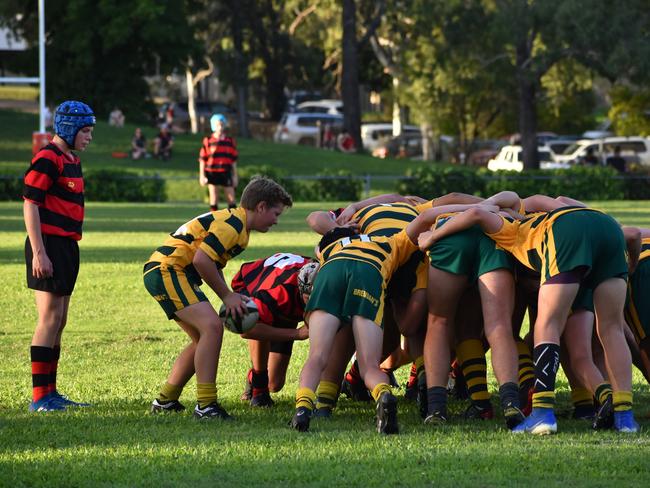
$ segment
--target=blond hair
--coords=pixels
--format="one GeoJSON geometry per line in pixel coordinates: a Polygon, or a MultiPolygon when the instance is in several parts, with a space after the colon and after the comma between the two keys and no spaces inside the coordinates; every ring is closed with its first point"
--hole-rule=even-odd
{"type": "Polygon", "coordinates": [[[273,180],[265,177],[255,176],[250,181],[243,190],[239,205],[248,210],[254,210],[260,202],[266,202],[270,207],[281,205],[291,207],[293,203],[291,196],[282,186],[273,180]]]}

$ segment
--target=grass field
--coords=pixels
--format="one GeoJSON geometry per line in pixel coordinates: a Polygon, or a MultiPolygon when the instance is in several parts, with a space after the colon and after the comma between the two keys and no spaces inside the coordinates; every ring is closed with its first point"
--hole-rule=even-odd
{"type": "MultiPolygon", "coordinates": [[[[253,410],[239,399],[248,365],[246,341],[226,331],[218,381],[220,402],[238,419],[232,423],[196,423],[189,414],[152,418],[146,412],[176,354],[185,343],[184,335],[163,313],[142,287],[141,265],[170,230],[206,209],[196,204],[88,204],[85,235],[81,243],[82,268],[72,302],[59,371],[59,388],[74,399],[92,401],[94,408],[35,416],[26,412],[30,397],[29,344],[36,318],[32,292],[25,287],[22,251],[24,236],[20,204],[0,202],[0,261],[3,277],[0,286],[0,486],[8,486],[294,486],[573,486],[642,486],[648,480],[650,443],[650,388],[635,371],[636,412],[644,431],[639,435],[623,436],[608,432],[592,432],[586,423],[560,418],[560,434],[547,438],[515,437],[502,427],[502,421],[470,422],[454,418],[447,427],[437,430],[423,426],[414,405],[400,400],[401,435],[386,438],[374,433],[372,406],[341,399],[333,420],[313,422],[310,434],[297,434],[285,425],[292,415],[297,376],[307,351],[307,343],[296,344],[285,388],[274,396],[277,405],[271,410],[253,410]]],[[[254,234],[243,258],[250,260],[278,251],[309,253],[317,239],[305,229],[304,218],[310,210],[337,204],[299,204],[282,217],[280,225],[267,234],[254,234]]],[[[608,202],[601,205],[625,223],[650,226],[650,205],[638,202],[608,202]]],[[[561,374],[558,382],[561,413],[569,413],[567,382],[561,374]]],[[[196,393],[192,380],[180,400],[191,407],[196,393]]],[[[235,260],[225,269],[229,279],[243,261],[235,260]]],[[[452,401],[451,411],[459,414],[466,405],[452,401]]],[[[397,371],[401,384],[406,380],[407,370],[397,371]]]]}

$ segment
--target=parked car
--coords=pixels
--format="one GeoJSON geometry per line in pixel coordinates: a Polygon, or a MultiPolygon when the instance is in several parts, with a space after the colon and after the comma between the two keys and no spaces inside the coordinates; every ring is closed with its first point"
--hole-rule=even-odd
{"type": "MultiPolygon", "coordinates": [[[[503,170],[516,171],[521,172],[524,166],[522,158],[522,147],[518,145],[508,145],[503,147],[497,155],[487,163],[487,168],[492,171],[503,170]]],[[[550,149],[544,145],[538,148],[538,154],[540,162],[540,169],[557,169],[570,167],[569,165],[555,162],[552,157],[550,149]]]]}
{"type": "MultiPolygon", "coordinates": [[[[361,124],[361,138],[364,149],[372,153],[376,149],[385,143],[387,139],[393,138],[393,127],[392,123],[386,122],[381,123],[365,123],[361,124]]],[[[412,125],[406,125],[402,127],[402,132],[405,134],[420,134],[420,130],[419,127],[412,125]]]]}
{"type": "MultiPolygon", "coordinates": [[[[171,111],[171,127],[168,128],[173,132],[186,132],[190,130],[190,120],[187,101],[181,101],[177,102],[170,102],[164,103],[159,107],[158,114],[158,124],[169,123],[168,113],[171,111]]],[[[209,129],[209,120],[212,115],[216,113],[220,113],[229,116],[233,116],[236,112],[233,108],[222,102],[196,101],[195,103],[196,113],[199,124],[199,130],[209,129]]]]}
{"type": "Polygon", "coordinates": [[[506,144],[506,142],[502,140],[491,140],[476,140],[471,143],[469,150],[469,156],[467,159],[467,164],[473,166],[486,167],[490,159],[493,159],[506,144]]]}
{"type": "Polygon", "coordinates": [[[550,140],[545,144],[551,151],[552,155],[554,159],[558,156],[563,154],[569,146],[573,145],[578,139],[574,138],[566,138],[562,137],[556,139],[550,140]]]}
{"type": "Polygon", "coordinates": [[[305,113],[343,114],[343,102],[339,100],[332,100],[324,99],[322,100],[306,101],[297,105],[296,112],[305,113]]]}
{"type": "Polygon", "coordinates": [[[391,157],[394,158],[414,158],[421,157],[423,152],[422,145],[422,137],[420,133],[404,133],[404,134],[384,140],[385,141],[372,151],[372,155],[376,157],[383,158],[391,157]]]}
{"type": "Polygon", "coordinates": [[[295,90],[288,95],[287,100],[286,112],[291,113],[296,111],[298,105],[304,102],[309,101],[321,100],[323,97],[321,91],[295,90]]]}
{"type": "Polygon", "coordinates": [[[584,139],[576,141],[573,145],[567,147],[564,153],[555,157],[555,161],[564,163],[573,164],[581,162],[587,154],[588,150],[592,150],[600,164],[605,164],[607,157],[613,155],[615,147],[619,146],[621,150],[621,156],[629,163],[633,163],[650,166],[650,139],[641,137],[608,137],[603,139],[584,139]]]}
{"type": "Polygon", "coordinates": [[[277,127],[273,138],[275,142],[292,144],[309,145],[317,145],[319,141],[319,130],[327,124],[331,124],[333,128],[339,131],[343,124],[343,118],[341,115],[312,113],[303,113],[296,112],[292,113],[285,113],[282,118],[277,127]]]}

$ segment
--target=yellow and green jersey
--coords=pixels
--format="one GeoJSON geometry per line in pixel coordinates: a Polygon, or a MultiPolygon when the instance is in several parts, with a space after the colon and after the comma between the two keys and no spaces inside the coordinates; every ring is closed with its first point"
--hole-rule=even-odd
{"type": "Polygon", "coordinates": [[[229,260],[240,254],[248,246],[249,233],[246,229],[246,212],[244,208],[239,207],[234,209],[226,209],[202,214],[179,227],[150,257],[148,262],[157,262],[178,268],[185,268],[191,265],[197,250],[201,249],[216,263],[219,268],[223,268],[229,260]]]}
{"type": "Polygon", "coordinates": [[[420,249],[410,240],[404,229],[391,237],[377,236],[371,236],[363,234],[342,238],[326,247],[321,253],[321,265],[325,266],[331,262],[342,260],[350,260],[362,262],[369,264],[379,271],[385,281],[389,280],[396,269],[407,261],[413,253],[420,249]]]}
{"type": "Polygon", "coordinates": [[[596,210],[582,207],[563,207],[550,212],[543,212],[529,213],[523,220],[515,220],[501,216],[504,225],[498,232],[487,235],[494,240],[497,244],[510,253],[520,262],[530,269],[540,272],[543,264],[547,259],[546,253],[551,249],[555,249],[552,225],[559,217],[568,213],[579,211],[603,213],[596,210]]]}
{"type": "Polygon", "coordinates": [[[407,227],[409,223],[415,219],[418,215],[417,207],[404,203],[392,203],[388,204],[376,204],[365,207],[354,214],[353,219],[357,219],[359,226],[359,233],[370,236],[380,236],[389,237],[398,233],[407,227]]]}
{"type": "Polygon", "coordinates": [[[639,262],[648,258],[650,258],[650,237],[646,237],[648,238],[643,238],[642,241],[641,250],[639,258],[639,262]]]}

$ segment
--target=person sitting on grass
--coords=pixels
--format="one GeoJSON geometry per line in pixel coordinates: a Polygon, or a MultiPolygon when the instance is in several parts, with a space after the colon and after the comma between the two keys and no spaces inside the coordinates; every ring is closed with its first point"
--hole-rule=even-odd
{"type": "Polygon", "coordinates": [[[159,133],[154,140],[154,157],[159,158],[157,159],[167,160],[171,158],[173,145],[174,143],[173,137],[167,126],[163,125],[161,128],[159,133]]]}
{"type": "Polygon", "coordinates": [[[147,158],[148,154],[146,148],[146,138],[142,132],[141,128],[137,127],[135,130],[134,136],[131,143],[131,149],[130,153],[131,159],[135,160],[147,158]]]}
{"type": "Polygon", "coordinates": [[[228,315],[241,316],[246,313],[246,297],[229,289],[222,272],[228,261],[239,255],[248,245],[250,231],[266,232],[275,224],[285,208],[292,206],[292,199],[282,186],[270,179],[258,177],[252,179],[243,192],[240,207],[202,214],[179,227],[150,257],[143,270],[145,288],[164,310],[168,318],[176,321],[192,341],[179,354],[163,387],[151,406],[151,413],[181,411],[185,408],[178,400],[184,386],[195,373],[197,380],[197,403],[193,414],[197,419],[232,418],[217,401],[216,377],[223,334],[223,322],[200,288],[203,281],[222,299],[228,315]]]}
{"type": "Polygon", "coordinates": [[[250,405],[256,407],[269,407],[274,404],[269,392],[279,392],[284,385],[288,366],[292,353],[294,340],[304,340],[308,338],[308,327],[296,327],[303,320],[304,308],[311,292],[311,285],[319,267],[318,263],[309,258],[291,253],[277,253],[271,256],[243,264],[230,283],[233,291],[248,297],[256,304],[259,312],[259,320],[256,326],[240,336],[248,341],[252,366],[247,375],[246,390],[242,396],[242,400],[250,401],[250,405]]]}

